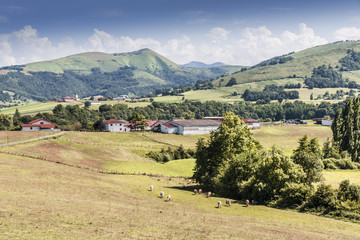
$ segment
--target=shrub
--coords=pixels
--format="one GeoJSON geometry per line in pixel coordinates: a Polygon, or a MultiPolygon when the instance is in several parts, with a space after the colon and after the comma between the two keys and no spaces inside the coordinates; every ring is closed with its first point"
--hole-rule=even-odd
{"type": "Polygon", "coordinates": [[[307,197],[310,193],[310,187],[306,185],[302,184],[293,183],[289,183],[283,188],[280,191],[279,199],[272,204],[275,206],[280,207],[284,207],[295,208],[299,206],[304,203],[307,197]]]}

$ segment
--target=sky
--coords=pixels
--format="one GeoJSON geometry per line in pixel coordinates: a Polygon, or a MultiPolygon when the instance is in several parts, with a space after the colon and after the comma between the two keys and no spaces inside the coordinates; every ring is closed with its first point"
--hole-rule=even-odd
{"type": "Polygon", "coordinates": [[[0,0],[0,67],[54,59],[84,52],[94,51],[110,53],[118,53],[135,51],[144,48],[149,48],[179,64],[184,64],[194,60],[206,63],[222,62],[227,64],[251,66],[269,58],[308,48],[341,40],[360,40],[360,0],[327,1],[319,0],[220,0],[89,0],[85,1],[73,0],[52,1],[48,0],[0,0]]]}

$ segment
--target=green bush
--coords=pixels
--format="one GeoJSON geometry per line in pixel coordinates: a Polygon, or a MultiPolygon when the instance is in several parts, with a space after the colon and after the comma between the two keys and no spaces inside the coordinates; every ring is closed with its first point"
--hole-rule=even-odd
{"type": "Polygon", "coordinates": [[[302,184],[293,183],[289,183],[283,188],[280,191],[279,199],[273,203],[274,206],[281,207],[295,208],[299,206],[304,203],[307,197],[310,193],[310,187],[306,185],[302,184]]]}
{"type": "Polygon", "coordinates": [[[360,164],[355,162],[353,162],[349,159],[345,159],[343,158],[341,159],[329,158],[323,160],[324,168],[327,169],[358,169],[360,168],[360,164]]]}

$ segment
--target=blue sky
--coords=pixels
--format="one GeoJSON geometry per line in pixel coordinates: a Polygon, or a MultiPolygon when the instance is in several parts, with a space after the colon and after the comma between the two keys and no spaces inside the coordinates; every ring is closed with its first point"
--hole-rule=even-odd
{"type": "Polygon", "coordinates": [[[356,0],[333,1],[287,0],[264,1],[206,0],[116,0],[88,1],[64,0],[60,1],[38,0],[0,0],[0,66],[52,59],[87,51],[120,52],[134,51],[142,48],[149,47],[179,64],[183,64],[193,60],[209,63],[220,61],[231,64],[251,65],[268,58],[294,51],[299,51],[306,48],[335,41],[360,39],[360,1],[356,0]]]}

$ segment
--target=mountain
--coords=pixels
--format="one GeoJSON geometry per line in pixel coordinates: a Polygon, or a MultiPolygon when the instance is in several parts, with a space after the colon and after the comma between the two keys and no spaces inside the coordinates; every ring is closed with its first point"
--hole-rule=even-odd
{"type": "MultiPolygon", "coordinates": [[[[273,81],[282,80],[283,83],[286,80],[294,80],[303,81],[306,77],[310,77],[314,68],[316,68],[322,65],[331,65],[338,73],[342,65],[338,61],[347,55],[347,51],[351,49],[358,52],[360,51],[360,41],[347,41],[345,42],[336,42],[310,48],[295,53],[291,53],[264,61],[244,71],[237,72],[233,74],[213,81],[214,86],[226,86],[232,77],[236,80],[236,84],[252,83],[253,82],[273,81]]],[[[360,70],[355,71],[342,71],[343,78],[360,83],[360,70]]]]}
{"type": "Polygon", "coordinates": [[[217,62],[212,64],[206,64],[201,62],[193,61],[192,62],[182,65],[183,67],[192,68],[207,68],[220,67],[225,66],[227,65],[221,62],[217,62]]]}
{"type": "Polygon", "coordinates": [[[39,100],[43,100],[65,96],[78,94],[80,97],[99,94],[109,96],[115,96],[123,94],[141,95],[145,95],[155,91],[157,89],[181,86],[194,83],[200,80],[209,80],[241,70],[241,66],[229,66],[208,68],[204,69],[196,68],[187,68],[180,66],[168,59],[149,49],[143,49],[138,51],[126,53],[116,53],[112,54],[97,52],[90,52],[78,54],[54,60],[25,64],[27,65],[4,67],[0,68],[0,90],[5,90],[13,92],[20,96],[39,100]]]}

